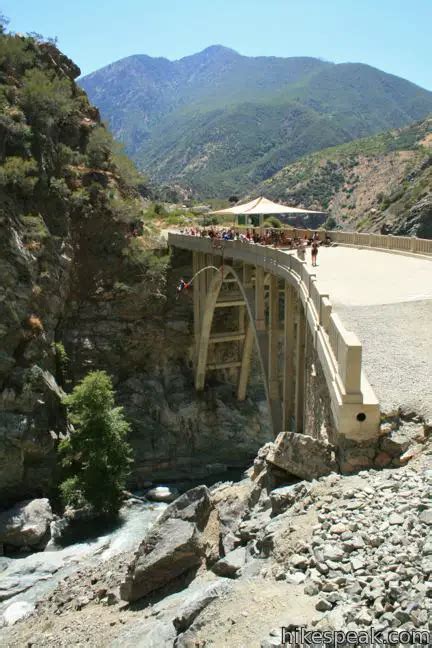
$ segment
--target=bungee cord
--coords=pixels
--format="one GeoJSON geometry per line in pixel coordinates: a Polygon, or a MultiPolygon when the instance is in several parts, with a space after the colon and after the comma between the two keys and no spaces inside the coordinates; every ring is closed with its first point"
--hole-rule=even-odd
{"type": "Polygon", "coordinates": [[[222,263],[219,269],[217,266],[210,265],[206,266],[197,271],[190,280],[191,281],[185,282],[182,277],[177,288],[177,299],[184,290],[190,288],[195,279],[203,272],[210,270],[214,270],[217,272],[221,273],[221,277],[223,282],[224,274],[224,250],[223,246],[220,246],[221,249],[222,263]]]}

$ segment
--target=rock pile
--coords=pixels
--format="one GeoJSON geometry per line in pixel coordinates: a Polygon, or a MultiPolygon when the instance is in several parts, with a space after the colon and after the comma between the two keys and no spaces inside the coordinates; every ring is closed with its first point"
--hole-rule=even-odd
{"type": "Polygon", "coordinates": [[[250,477],[239,483],[224,483],[209,489],[203,486],[193,489],[167,507],[134,554],[123,554],[97,566],[91,565],[64,580],[46,600],[38,604],[34,616],[10,628],[6,645],[22,645],[24,638],[37,636],[40,647],[55,645],[44,638],[46,621],[52,622],[56,645],[61,647],[102,637],[105,645],[134,648],[138,645],[186,648],[193,646],[281,646],[280,627],[305,625],[310,630],[372,630],[385,634],[391,631],[432,631],[432,469],[430,444],[425,444],[423,453],[406,466],[366,471],[348,477],[335,473],[309,481],[300,481],[269,490],[261,476],[268,448],[261,452],[250,477]],[[139,599],[140,615],[129,602],[139,599]]]}
{"type": "MultiPolygon", "coordinates": [[[[320,595],[315,608],[328,614],[318,623],[331,628],[353,630],[373,625],[376,630],[395,628],[432,629],[432,470],[426,469],[420,473],[407,468],[403,470],[360,473],[358,487],[344,488],[344,479],[336,474],[319,480],[335,487],[326,495],[320,498],[313,486],[305,499],[318,510],[318,523],[314,528],[311,541],[290,556],[286,576],[290,582],[305,583],[304,592],[309,595],[320,595]]],[[[292,490],[287,492],[287,501],[292,504],[292,490]]]]}

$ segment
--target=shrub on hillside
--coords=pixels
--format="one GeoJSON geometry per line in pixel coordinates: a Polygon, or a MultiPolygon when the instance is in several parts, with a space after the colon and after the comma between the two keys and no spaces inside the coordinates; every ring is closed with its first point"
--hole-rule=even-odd
{"type": "Polygon", "coordinates": [[[60,442],[59,449],[61,456],[61,463],[66,473],[66,479],[60,484],[60,490],[64,503],[76,507],[89,507],[98,515],[111,515],[117,513],[121,505],[126,479],[129,469],[131,449],[126,439],[130,426],[124,417],[122,408],[115,407],[113,386],[110,377],[103,371],[92,371],[82,380],[64,400],[68,413],[68,419],[71,429],[69,436],[60,442]]]}
{"type": "Polygon", "coordinates": [[[127,155],[124,150],[124,147],[120,143],[113,141],[112,146],[112,159],[121,180],[126,186],[135,188],[142,196],[146,196],[150,195],[150,181],[145,175],[138,170],[135,164],[127,155]]]}
{"type": "Polygon", "coordinates": [[[323,225],[323,228],[327,230],[333,230],[337,228],[337,222],[335,218],[333,216],[329,215],[323,225]]]}
{"type": "Polygon", "coordinates": [[[36,172],[37,174],[37,166],[34,160],[26,160],[18,156],[9,156],[0,167],[0,187],[7,188],[21,195],[26,195],[31,194],[37,181],[36,172]]]}
{"type": "Polygon", "coordinates": [[[74,109],[71,84],[68,79],[58,78],[54,74],[34,68],[25,72],[21,93],[21,104],[28,121],[34,128],[33,132],[50,133],[54,124],[58,124],[69,116],[74,109]]]}
{"type": "Polygon", "coordinates": [[[0,19],[0,67],[4,69],[9,73],[20,72],[27,67],[32,65],[35,58],[35,54],[28,41],[19,36],[7,35],[4,32],[1,25],[1,16],[0,19]]]}
{"type": "Polygon", "coordinates": [[[86,152],[88,157],[89,166],[103,169],[108,168],[113,146],[113,140],[111,135],[103,126],[97,126],[92,131],[89,138],[86,152]]]}

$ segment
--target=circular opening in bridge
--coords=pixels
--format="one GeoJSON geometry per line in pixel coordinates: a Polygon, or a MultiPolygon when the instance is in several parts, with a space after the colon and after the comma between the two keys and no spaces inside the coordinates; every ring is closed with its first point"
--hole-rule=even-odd
{"type": "Polygon", "coordinates": [[[359,412],[356,417],[357,421],[362,422],[366,420],[366,414],[363,412],[359,412]]]}

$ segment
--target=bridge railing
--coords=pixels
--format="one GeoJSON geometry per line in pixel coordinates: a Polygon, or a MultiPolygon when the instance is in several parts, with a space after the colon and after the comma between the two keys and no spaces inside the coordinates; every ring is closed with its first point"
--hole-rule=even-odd
{"type": "MultiPolygon", "coordinates": [[[[299,287],[304,296],[305,302],[310,301],[309,318],[312,328],[320,328],[323,334],[324,345],[330,354],[332,365],[336,373],[341,390],[345,397],[350,399],[361,393],[361,359],[362,349],[360,341],[354,333],[347,331],[339,317],[332,310],[332,306],[327,292],[319,286],[316,276],[306,263],[292,254],[287,254],[280,250],[273,250],[270,255],[276,262],[275,273],[280,275],[278,268],[282,269],[286,268],[298,278],[299,287]]],[[[265,246],[258,246],[265,257],[267,252],[265,246]]]]}
{"type": "Polygon", "coordinates": [[[261,234],[265,231],[278,232],[282,231],[289,232],[292,238],[304,239],[306,236],[309,240],[316,233],[321,241],[325,240],[328,235],[331,241],[343,245],[364,247],[403,253],[426,255],[432,255],[432,239],[425,239],[414,237],[410,237],[387,235],[372,233],[350,232],[320,229],[314,230],[299,228],[286,227],[278,228],[269,228],[246,226],[235,226],[235,230],[258,230],[261,234]]]}
{"type": "Polygon", "coordinates": [[[406,252],[414,254],[432,255],[432,239],[424,239],[413,237],[409,237],[386,235],[370,233],[357,233],[349,232],[329,231],[327,233],[332,241],[341,244],[388,250],[398,252],[406,252]]]}

